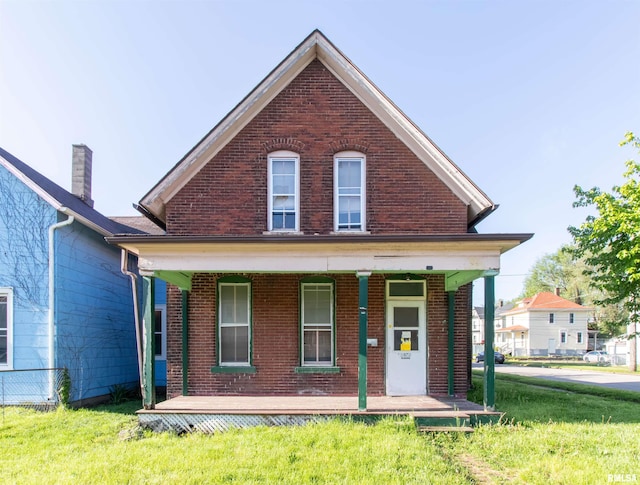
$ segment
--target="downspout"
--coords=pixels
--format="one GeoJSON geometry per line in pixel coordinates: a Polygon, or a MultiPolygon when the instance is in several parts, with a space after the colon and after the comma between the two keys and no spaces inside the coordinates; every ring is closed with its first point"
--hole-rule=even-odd
{"type": "Polygon", "coordinates": [[[55,277],[54,265],[55,247],[54,234],[57,229],[72,224],[75,219],[73,215],[66,214],[67,208],[62,206],[58,211],[67,215],[67,219],[63,221],[51,225],[48,230],[49,241],[48,254],[48,285],[49,289],[48,294],[48,357],[49,379],[49,400],[53,401],[55,394],[55,370],[56,364],[55,341],[55,314],[54,310],[55,298],[55,293],[54,289],[55,277]]]}
{"type": "Polygon", "coordinates": [[[136,274],[128,270],[127,265],[129,252],[125,249],[121,249],[121,272],[125,275],[130,277],[131,281],[132,292],[134,311],[134,320],[139,373],[139,381],[142,393],[144,396],[143,364],[142,341],[140,326],[140,321],[138,299],[137,278],[136,274]]]}

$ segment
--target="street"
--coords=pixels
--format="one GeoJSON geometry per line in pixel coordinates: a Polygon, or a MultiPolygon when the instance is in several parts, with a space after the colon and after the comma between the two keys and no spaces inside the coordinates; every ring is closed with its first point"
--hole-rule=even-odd
{"type": "MultiPolygon", "coordinates": [[[[588,370],[556,369],[552,368],[532,367],[526,367],[504,364],[495,364],[496,373],[511,374],[560,381],[594,385],[624,390],[640,392],[640,375],[621,374],[588,370]]],[[[483,369],[483,363],[478,364],[474,363],[473,369],[483,369]]]]}

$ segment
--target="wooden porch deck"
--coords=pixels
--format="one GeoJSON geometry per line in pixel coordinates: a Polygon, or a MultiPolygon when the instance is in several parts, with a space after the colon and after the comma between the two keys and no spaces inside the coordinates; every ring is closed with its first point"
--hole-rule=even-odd
{"type": "Polygon", "coordinates": [[[438,398],[427,396],[371,396],[367,398],[367,411],[358,411],[358,396],[181,396],[158,403],[155,409],[137,411],[140,425],[157,431],[172,430],[181,433],[195,431],[210,433],[224,431],[233,427],[240,428],[261,425],[299,425],[311,422],[320,422],[339,416],[343,416],[358,420],[371,421],[387,416],[411,416],[418,426],[457,427],[469,427],[481,423],[496,422],[502,413],[483,410],[483,406],[462,399],[438,398]]]}

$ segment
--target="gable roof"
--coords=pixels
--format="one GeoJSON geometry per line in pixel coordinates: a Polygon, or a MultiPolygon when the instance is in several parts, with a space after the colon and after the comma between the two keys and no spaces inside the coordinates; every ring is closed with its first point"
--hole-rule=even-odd
{"type": "Polygon", "coordinates": [[[56,210],[73,216],[82,224],[105,236],[111,236],[117,234],[144,234],[139,230],[112,220],[97,211],[63,188],[53,182],[10,153],[0,147],[0,165],[4,167],[56,210]]]}
{"type": "Polygon", "coordinates": [[[589,311],[591,309],[561,297],[552,292],[542,292],[530,297],[524,299],[520,302],[514,308],[504,314],[520,313],[528,311],[543,310],[584,310],[589,311]]]}
{"type": "Polygon", "coordinates": [[[252,91],[193,148],[141,199],[139,205],[142,212],[165,222],[165,204],[244,127],[304,69],[316,58],[405,144],[468,207],[468,227],[472,227],[497,207],[431,140],[344,55],[318,30],[314,31],[295,49],[252,91]]]}

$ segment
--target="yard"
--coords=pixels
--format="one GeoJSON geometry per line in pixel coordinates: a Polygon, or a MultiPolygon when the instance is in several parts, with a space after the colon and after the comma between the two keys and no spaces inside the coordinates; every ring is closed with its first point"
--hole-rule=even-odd
{"type": "MultiPolygon", "coordinates": [[[[506,414],[502,425],[480,427],[471,435],[428,434],[419,436],[408,419],[390,419],[371,425],[337,420],[329,423],[287,428],[256,428],[206,436],[198,434],[179,436],[169,433],[155,434],[137,429],[134,413],[138,402],[89,410],[60,410],[46,414],[28,410],[4,409],[0,423],[0,483],[7,483],[399,483],[579,483],[640,482],[640,397],[633,393],[597,397],[589,394],[589,388],[568,391],[542,388],[498,378],[496,382],[497,404],[506,414]]],[[[470,399],[482,397],[481,381],[475,378],[476,389],[470,399]]]]}

